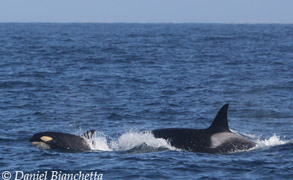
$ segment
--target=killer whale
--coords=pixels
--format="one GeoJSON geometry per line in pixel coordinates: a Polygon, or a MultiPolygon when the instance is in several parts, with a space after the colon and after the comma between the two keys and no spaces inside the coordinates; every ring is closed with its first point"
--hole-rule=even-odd
{"type": "Polygon", "coordinates": [[[35,134],[31,137],[29,141],[34,145],[39,148],[44,149],[54,149],[70,151],[87,151],[91,150],[89,142],[90,143],[91,143],[92,137],[95,132],[95,130],[89,130],[82,135],[80,136],[65,133],[57,132],[40,132],[35,134]]]}
{"type": "Polygon", "coordinates": [[[178,128],[161,129],[153,130],[152,132],[155,138],[162,138],[166,140],[173,146],[179,149],[194,152],[206,153],[223,154],[237,151],[246,150],[256,146],[256,143],[244,137],[234,133],[230,131],[228,124],[227,112],[229,105],[225,104],[219,111],[211,125],[206,129],[200,129],[178,128]]]}

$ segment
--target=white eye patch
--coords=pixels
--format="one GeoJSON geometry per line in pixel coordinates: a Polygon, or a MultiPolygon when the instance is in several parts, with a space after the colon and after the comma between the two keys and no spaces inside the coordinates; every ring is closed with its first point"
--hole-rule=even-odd
{"type": "Polygon", "coordinates": [[[40,139],[45,142],[52,141],[54,139],[52,137],[46,136],[42,136],[40,139]]]}

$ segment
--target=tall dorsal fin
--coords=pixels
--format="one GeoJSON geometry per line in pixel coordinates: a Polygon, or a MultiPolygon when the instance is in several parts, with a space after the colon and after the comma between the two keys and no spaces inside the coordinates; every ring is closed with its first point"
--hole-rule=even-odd
{"type": "Polygon", "coordinates": [[[92,137],[96,131],[97,130],[90,130],[86,132],[82,135],[80,136],[85,138],[87,139],[90,139],[91,141],[92,137]]]}
{"type": "Polygon", "coordinates": [[[229,104],[225,104],[219,111],[217,115],[211,125],[208,129],[213,131],[216,132],[228,132],[226,131],[230,132],[228,124],[227,113],[229,104]]]}

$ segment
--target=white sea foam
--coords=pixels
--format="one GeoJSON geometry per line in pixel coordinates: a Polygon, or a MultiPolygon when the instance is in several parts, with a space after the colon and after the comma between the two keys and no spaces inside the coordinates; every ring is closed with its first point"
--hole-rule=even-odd
{"type": "Polygon", "coordinates": [[[173,150],[177,149],[173,147],[165,140],[160,138],[155,138],[153,134],[150,132],[139,132],[132,131],[124,133],[116,139],[113,139],[108,142],[106,137],[104,134],[100,133],[96,133],[92,140],[94,141],[91,145],[92,150],[101,151],[127,151],[144,144],[155,149],[162,148],[171,149],[169,150],[173,150]]]}
{"type": "Polygon", "coordinates": [[[96,132],[92,139],[92,143],[89,143],[92,150],[99,151],[112,151],[112,149],[108,146],[108,142],[106,136],[102,133],[98,132],[97,134],[96,132]]]}
{"type": "Polygon", "coordinates": [[[283,145],[291,142],[288,140],[281,140],[280,136],[277,136],[275,133],[274,135],[267,139],[257,139],[256,142],[257,144],[256,148],[260,148],[261,149],[275,146],[282,145],[283,145]]]}
{"type": "Polygon", "coordinates": [[[145,144],[148,146],[155,148],[166,148],[172,150],[174,150],[175,149],[171,146],[169,144],[166,140],[159,138],[155,138],[153,134],[150,132],[128,132],[123,134],[118,138],[118,140],[117,141],[113,141],[112,140],[111,145],[114,150],[124,151],[129,150],[140,145],[145,144]]]}
{"type": "Polygon", "coordinates": [[[242,136],[248,137],[247,138],[252,140],[256,143],[256,147],[255,147],[249,150],[260,149],[264,149],[276,146],[283,145],[289,143],[293,142],[292,141],[288,140],[282,140],[280,136],[279,136],[274,133],[273,136],[270,137],[266,139],[261,138],[258,136],[253,134],[249,134],[241,133],[241,134],[234,130],[231,130],[232,132],[242,136]]]}

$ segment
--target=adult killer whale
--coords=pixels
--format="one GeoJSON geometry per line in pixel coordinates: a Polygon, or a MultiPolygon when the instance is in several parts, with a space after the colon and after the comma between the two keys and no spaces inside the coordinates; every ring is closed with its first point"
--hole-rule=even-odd
{"type": "Polygon", "coordinates": [[[194,152],[223,154],[237,151],[246,150],[256,146],[256,143],[244,137],[231,132],[228,126],[227,112],[229,104],[225,104],[219,111],[217,115],[212,123],[209,128],[205,129],[199,129],[177,128],[161,129],[153,130],[152,132],[156,138],[162,138],[166,140],[173,146],[179,149],[194,152]]]}
{"type": "Polygon", "coordinates": [[[91,150],[90,145],[91,142],[92,144],[92,137],[95,132],[95,130],[89,130],[82,135],[80,136],[65,133],[55,132],[43,132],[37,133],[32,136],[29,141],[34,145],[39,148],[44,149],[56,149],[70,151],[87,151],[91,150]]]}

